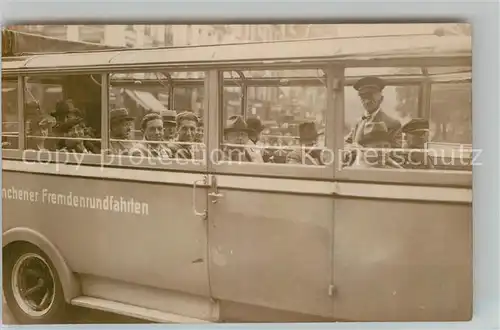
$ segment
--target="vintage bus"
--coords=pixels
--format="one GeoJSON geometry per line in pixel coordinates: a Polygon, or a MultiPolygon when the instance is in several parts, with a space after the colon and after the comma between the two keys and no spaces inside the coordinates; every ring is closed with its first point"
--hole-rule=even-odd
{"type": "MultiPolygon", "coordinates": [[[[6,302],[21,323],[57,323],[64,319],[66,306],[73,305],[103,310],[157,322],[191,323],[199,322],[420,321],[465,321],[472,317],[472,199],[471,104],[471,38],[463,36],[408,35],[353,38],[337,38],[131,50],[42,54],[2,62],[2,100],[14,108],[16,128],[10,130],[2,149],[3,287],[6,302]],[[279,102],[294,99],[319,120],[313,124],[324,127],[322,150],[332,150],[330,161],[319,164],[292,164],[284,162],[227,162],[218,151],[227,146],[224,131],[232,114],[223,98],[230,93],[240,93],[239,115],[247,119],[249,98],[277,104],[261,114],[288,109],[279,102]],[[106,153],[114,139],[109,116],[114,108],[125,107],[119,96],[129,91],[159,101],[158,92],[169,96],[162,104],[170,110],[176,110],[176,93],[186,95],[181,108],[203,117],[203,139],[196,147],[204,152],[200,159],[150,158],[106,153]],[[437,164],[431,168],[349,166],[344,162],[346,133],[364,113],[353,83],[365,76],[377,76],[385,81],[383,111],[402,122],[417,118],[428,119],[430,132],[425,147],[420,150],[437,164]],[[35,101],[39,117],[54,114],[60,100],[68,100],[84,113],[85,124],[96,132],[89,140],[102,150],[96,154],[37,148],[32,139],[74,141],[73,135],[40,134],[35,121],[28,113],[35,101]]],[[[133,130],[149,128],[135,117],[133,130]]],[[[281,147],[288,154],[293,143],[281,147]]]]}

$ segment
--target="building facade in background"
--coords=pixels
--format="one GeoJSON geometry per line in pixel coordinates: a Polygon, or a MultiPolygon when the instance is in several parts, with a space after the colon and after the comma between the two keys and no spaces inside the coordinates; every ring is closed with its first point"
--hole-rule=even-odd
{"type": "Polygon", "coordinates": [[[124,46],[140,48],[147,47],[170,47],[194,45],[267,41],[330,36],[336,36],[337,26],[328,24],[308,25],[265,24],[253,25],[245,25],[34,25],[10,26],[9,29],[29,33],[38,34],[51,37],[70,40],[104,44],[112,46],[124,46]]]}

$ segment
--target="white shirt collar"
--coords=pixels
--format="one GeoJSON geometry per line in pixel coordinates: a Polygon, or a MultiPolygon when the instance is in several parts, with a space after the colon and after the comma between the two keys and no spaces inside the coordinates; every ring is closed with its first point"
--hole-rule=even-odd
{"type": "Polygon", "coordinates": [[[381,110],[380,106],[378,109],[371,114],[370,114],[366,111],[365,110],[364,116],[372,118],[376,116],[381,110]]]}

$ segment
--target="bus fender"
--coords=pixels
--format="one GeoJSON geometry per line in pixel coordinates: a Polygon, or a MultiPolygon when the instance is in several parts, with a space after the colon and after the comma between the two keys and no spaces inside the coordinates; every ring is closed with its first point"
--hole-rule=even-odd
{"type": "Polygon", "coordinates": [[[68,266],[63,257],[54,244],[53,244],[43,235],[35,230],[23,227],[18,227],[16,228],[12,228],[3,233],[2,238],[2,247],[3,249],[10,244],[16,242],[27,242],[36,246],[46,254],[56,269],[63,289],[63,292],[66,302],[70,303],[73,298],[80,296],[80,285],[75,275],[68,266]]]}

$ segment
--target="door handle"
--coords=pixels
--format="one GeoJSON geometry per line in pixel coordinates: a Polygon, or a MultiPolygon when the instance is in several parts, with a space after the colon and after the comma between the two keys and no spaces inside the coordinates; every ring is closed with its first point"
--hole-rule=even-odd
{"type": "Polygon", "coordinates": [[[212,204],[216,204],[218,202],[218,198],[222,198],[224,195],[220,193],[216,192],[211,192],[213,193],[209,193],[208,196],[212,197],[212,204]]]}
{"type": "Polygon", "coordinates": [[[211,192],[213,193],[209,193],[208,196],[212,197],[212,204],[216,204],[218,202],[218,198],[222,198],[224,195],[220,193],[216,192],[211,192]]]}
{"type": "Polygon", "coordinates": [[[217,181],[217,180],[216,176],[212,176],[211,179],[211,187],[213,190],[213,192],[209,193],[208,196],[211,197],[212,197],[212,203],[215,204],[218,202],[218,198],[222,198],[224,196],[223,194],[218,192],[217,181]]]}
{"type": "Polygon", "coordinates": [[[205,175],[203,179],[194,181],[193,186],[192,204],[192,208],[195,215],[204,218],[202,219],[206,219],[207,215],[207,210],[205,210],[202,212],[198,212],[196,206],[197,205],[196,201],[196,197],[197,185],[200,183],[206,184],[207,182],[207,178],[205,175]]]}

